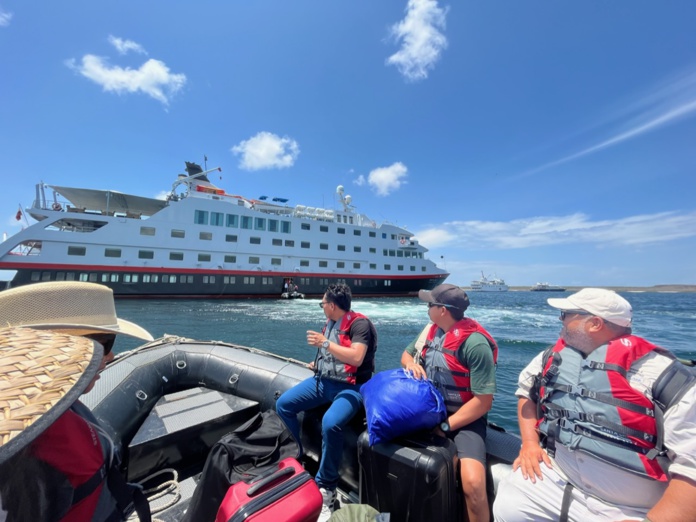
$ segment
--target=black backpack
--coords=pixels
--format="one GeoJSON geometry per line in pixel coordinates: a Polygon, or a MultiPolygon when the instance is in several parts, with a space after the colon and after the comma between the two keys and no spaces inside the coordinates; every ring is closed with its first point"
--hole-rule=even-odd
{"type": "Polygon", "coordinates": [[[247,482],[268,470],[273,468],[284,458],[299,456],[299,445],[275,411],[268,410],[257,415],[234,431],[224,436],[212,447],[184,518],[182,522],[214,522],[218,509],[231,485],[241,481],[247,482]]]}

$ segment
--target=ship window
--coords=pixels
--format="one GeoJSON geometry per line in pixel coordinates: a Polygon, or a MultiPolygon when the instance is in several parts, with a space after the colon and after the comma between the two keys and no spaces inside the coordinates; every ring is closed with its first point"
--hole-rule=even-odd
{"type": "Polygon", "coordinates": [[[288,247],[294,247],[295,242],[293,241],[295,240],[285,240],[285,246],[288,247]]]}
{"type": "Polygon", "coordinates": [[[225,213],[215,212],[211,212],[210,219],[210,225],[213,226],[223,226],[224,214],[225,213]]]}
{"type": "Polygon", "coordinates": [[[389,249],[389,256],[391,257],[395,257],[396,253],[396,252],[397,251],[389,249]]]}
{"type": "Polygon", "coordinates": [[[202,225],[207,225],[209,220],[209,212],[207,211],[199,210],[195,210],[194,221],[195,224],[202,225]]]}
{"type": "Polygon", "coordinates": [[[353,232],[355,236],[361,236],[361,231],[357,229],[353,229],[355,230],[353,232]]]}
{"type": "Polygon", "coordinates": [[[225,255],[224,260],[225,263],[236,263],[236,256],[234,255],[225,255]]]}
{"type": "Polygon", "coordinates": [[[354,246],[354,252],[361,252],[361,247],[359,246],[354,246]]]}
{"type": "Polygon", "coordinates": [[[385,239],[387,238],[387,234],[386,233],[382,233],[382,238],[385,239]]]}
{"type": "Polygon", "coordinates": [[[341,261],[338,261],[336,264],[337,268],[345,268],[345,262],[341,261]]]}
{"type": "Polygon", "coordinates": [[[384,280],[384,286],[391,286],[392,281],[390,280],[384,280]]]}
{"type": "Polygon", "coordinates": [[[203,284],[209,284],[209,282],[214,283],[214,277],[205,275],[204,275],[202,279],[203,284]],[[211,281],[209,281],[210,277],[212,277],[213,280],[211,281]]]}
{"type": "Polygon", "coordinates": [[[226,235],[225,240],[227,242],[237,242],[238,238],[238,236],[236,235],[226,235]]]}
{"type": "Polygon", "coordinates": [[[74,281],[75,279],[75,274],[72,272],[68,272],[67,271],[65,280],[68,281],[74,281]]]}
{"type": "Polygon", "coordinates": [[[248,262],[250,264],[254,265],[258,265],[260,262],[260,258],[257,256],[250,256],[248,262]]]}
{"type": "Polygon", "coordinates": [[[391,270],[391,265],[389,264],[385,264],[384,266],[384,270],[391,270]]]}
{"type": "Polygon", "coordinates": [[[416,270],[416,266],[412,265],[410,267],[410,271],[415,272],[416,270]]]}
{"type": "Polygon", "coordinates": [[[329,246],[328,244],[324,243],[320,243],[320,249],[323,250],[328,250],[329,246]]]}
{"type": "MultiPolygon", "coordinates": [[[[191,284],[193,283],[193,276],[191,275],[187,275],[189,276],[181,276],[181,282],[183,283],[185,282],[191,284]]],[[[214,276],[213,277],[214,279],[214,276]]]]}
{"type": "Polygon", "coordinates": [[[65,279],[65,272],[57,272],[56,275],[56,281],[64,281],[65,279]]]}
{"type": "Polygon", "coordinates": [[[179,261],[183,261],[184,257],[184,256],[183,252],[170,252],[169,254],[169,258],[170,260],[179,261]]]}
{"type": "Polygon", "coordinates": [[[304,230],[310,230],[311,228],[309,223],[302,223],[301,225],[301,229],[304,230]]]}
{"type": "Polygon", "coordinates": [[[374,238],[376,237],[376,232],[372,231],[369,232],[369,237],[374,238]]]}
{"type": "Polygon", "coordinates": [[[167,275],[163,275],[162,278],[162,282],[164,283],[168,283],[169,281],[169,276],[167,275]]]}
{"type": "Polygon", "coordinates": [[[68,246],[68,250],[67,253],[68,255],[77,256],[85,256],[86,254],[86,247],[68,246]]]}
{"type": "Polygon", "coordinates": [[[42,272],[41,277],[41,281],[50,281],[51,277],[50,276],[50,272],[42,272]]]}
{"type": "Polygon", "coordinates": [[[397,239],[397,235],[395,234],[391,234],[391,238],[392,240],[396,240],[397,239]]]}
{"type": "Polygon", "coordinates": [[[337,250],[340,251],[345,251],[346,249],[345,245],[337,245],[337,250]]]}
{"type": "Polygon", "coordinates": [[[282,265],[281,264],[281,258],[271,258],[271,265],[278,266],[282,265]]]}
{"type": "Polygon", "coordinates": [[[283,243],[281,239],[272,239],[272,245],[275,246],[282,246],[283,243]]]}
{"type": "Polygon", "coordinates": [[[326,261],[319,261],[319,266],[320,268],[324,268],[328,267],[328,262],[326,261]]]}
{"type": "Polygon", "coordinates": [[[262,285],[273,285],[274,283],[274,281],[272,277],[263,277],[262,280],[262,285]]]}
{"type": "Polygon", "coordinates": [[[372,247],[369,248],[369,253],[374,254],[376,254],[376,248],[372,247]]]}
{"type": "Polygon", "coordinates": [[[305,267],[309,267],[309,260],[300,260],[300,266],[305,267]]]}
{"type": "Polygon", "coordinates": [[[158,283],[159,281],[159,276],[158,274],[154,274],[153,276],[152,274],[152,282],[154,283],[158,283]]]}
{"type": "Polygon", "coordinates": [[[375,270],[376,270],[377,266],[375,263],[370,263],[369,266],[370,269],[375,270]]]}
{"type": "Polygon", "coordinates": [[[421,268],[422,272],[425,272],[426,271],[426,267],[424,266],[422,267],[421,268]]]}
{"type": "Polygon", "coordinates": [[[244,229],[251,229],[252,227],[252,218],[249,216],[242,216],[241,219],[241,228],[244,229]]]}
{"type": "Polygon", "coordinates": [[[171,232],[171,237],[174,238],[185,238],[185,231],[183,230],[172,229],[171,232]]]}
{"type": "Polygon", "coordinates": [[[211,254],[203,253],[199,253],[198,256],[198,261],[201,262],[210,262],[211,260],[211,254]]]}
{"type": "Polygon", "coordinates": [[[141,259],[153,259],[154,257],[154,251],[140,250],[138,253],[138,258],[141,259]]]}
{"type": "Polygon", "coordinates": [[[107,248],[106,247],[104,254],[105,257],[116,258],[120,258],[121,256],[121,249],[107,248]]]}
{"type": "Polygon", "coordinates": [[[202,240],[212,240],[213,235],[212,234],[211,232],[200,232],[199,235],[199,239],[202,240]]]}
{"type": "Polygon", "coordinates": [[[130,283],[131,281],[131,275],[129,274],[124,274],[123,279],[124,283],[130,283]]]}
{"type": "Polygon", "coordinates": [[[269,219],[268,222],[268,230],[271,232],[278,232],[279,228],[278,227],[278,220],[274,219],[269,219]]]}
{"type": "Polygon", "coordinates": [[[301,248],[309,249],[310,247],[310,242],[302,241],[301,244],[301,248]]]}
{"type": "Polygon", "coordinates": [[[358,269],[360,268],[360,263],[356,263],[358,262],[354,263],[353,264],[353,268],[358,269]]]}
{"type": "Polygon", "coordinates": [[[171,284],[173,284],[177,282],[177,276],[175,275],[170,275],[169,282],[171,284]]]}
{"type": "Polygon", "coordinates": [[[85,273],[80,273],[79,276],[79,281],[84,282],[88,282],[88,278],[89,274],[85,273]]]}
{"type": "Polygon", "coordinates": [[[383,254],[381,255],[386,256],[388,255],[388,251],[387,249],[383,249],[383,254]]]}
{"type": "Polygon", "coordinates": [[[155,234],[155,228],[153,227],[147,227],[143,226],[141,227],[140,228],[140,235],[149,236],[154,236],[155,234]]]}
{"type": "Polygon", "coordinates": [[[226,217],[226,226],[228,227],[232,227],[237,228],[238,226],[238,215],[234,214],[227,214],[226,217]]]}
{"type": "Polygon", "coordinates": [[[248,276],[243,279],[244,284],[255,284],[255,277],[251,276],[248,276]]]}
{"type": "Polygon", "coordinates": [[[342,227],[338,227],[337,229],[337,233],[340,234],[345,234],[346,229],[342,227]]]}
{"type": "Polygon", "coordinates": [[[404,257],[403,255],[403,251],[400,250],[396,252],[398,258],[399,257],[404,257]]]}
{"type": "Polygon", "coordinates": [[[398,271],[403,271],[404,269],[404,265],[398,265],[397,268],[398,271]]]}
{"type": "Polygon", "coordinates": [[[261,244],[261,238],[259,237],[251,237],[249,238],[250,244],[261,244]]]}
{"type": "Polygon", "coordinates": [[[118,282],[119,280],[119,275],[117,274],[111,274],[110,278],[110,282],[118,282]]]}
{"type": "Polygon", "coordinates": [[[223,281],[224,284],[235,284],[236,280],[236,277],[234,276],[224,276],[223,281]]]}
{"type": "Polygon", "coordinates": [[[320,225],[320,232],[327,232],[329,231],[329,227],[325,225],[320,225]]]}
{"type": "Polygon", "coordinates": [[[288,234],[291,233],[291,223],[288,221],[281,221],[281,232],[284,233],[288,234]]]}
{"type": "Polygon", "coordinates": [[[143,282],[146,283],[150,283],[150,278],[152,277],[148,274],[144,274],[143,277],[143,282]]]}
{"type": "Polygon", "coordinates": [[[134,283],[138,283],[139,279],[139,275],[137,274],[132,274],[131,277],[131,282],[134,283]]]}
{"type": "Polygon", "coordinates": [[[259,217],[255,218],[255,223],[254,228],[257,230],[265,230],[266,226],[266,219],[264,218],[257,218],[259,217]]]}

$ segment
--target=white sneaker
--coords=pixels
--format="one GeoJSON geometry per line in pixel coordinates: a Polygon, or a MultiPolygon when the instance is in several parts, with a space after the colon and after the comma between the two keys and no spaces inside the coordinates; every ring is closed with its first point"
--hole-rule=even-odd
{"type": "Polygon", "coordinates": [[[328,490],[324,488],[319,488],[322,495],[322,509],[317,522],[324,522],[328,521],[331,516],[333,512],[336,499],[336,490],[328,490]]]}

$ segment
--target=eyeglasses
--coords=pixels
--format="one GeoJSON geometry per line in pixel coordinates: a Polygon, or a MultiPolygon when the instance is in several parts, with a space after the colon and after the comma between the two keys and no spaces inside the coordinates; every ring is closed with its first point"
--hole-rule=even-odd
{"type": "Polygon", "coordinates": [[[322,309],[325,305],[331,304],[332,303],[325,301],[323,301],[319,303],[319,305],[322,309]]]}
{"type": "Polygon", "coordinates": [[[105,334],[93,334],[84,336],[97,342],[103,346],[104,355],[108,355],[111,351],[115,343],[116,335],[104,333],[105,334]]]}
{"type": "Polygon", "coordinates": [[[592,315],[592,314],[586,311],[582,310],[562,310],[560,313],[560,320],[563,321],[569,316],[572,315],[592,315]]]}

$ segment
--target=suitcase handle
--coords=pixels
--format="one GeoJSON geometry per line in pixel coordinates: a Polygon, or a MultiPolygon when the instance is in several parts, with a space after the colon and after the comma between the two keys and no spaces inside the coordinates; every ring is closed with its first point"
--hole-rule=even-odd
{"type": "Polygon", "coordinates": [[[261,490],[267,486],[271,483],[278,481],[280,479],[295,473],[295,467],[286,467],[275,472],[271,475],[266,477],[258,482],[254,483],[247,491],[246,493],[248,497],[252,497],[257,494],[261,490]]]}

